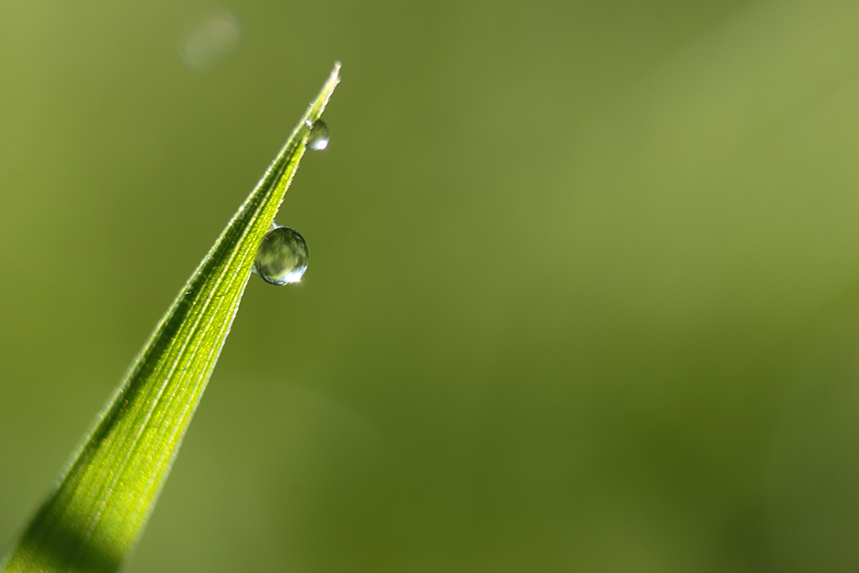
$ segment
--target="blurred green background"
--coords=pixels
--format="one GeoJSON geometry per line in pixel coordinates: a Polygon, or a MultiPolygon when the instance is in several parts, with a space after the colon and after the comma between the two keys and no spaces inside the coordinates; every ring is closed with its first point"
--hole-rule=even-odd
{"type": "Polygon", "coordinates": [[[307,237],[312,263],[300,287],[273,288],[252,277],[230,338],[129,571],[492,572],[857,571],[859,563],[859,3],[838,0],[681,2],[677,0],[392,2],[238,0],[220,5],[183,1],[77,2],[0,0],[0,545],[7,546],[37,505],[176,293],[265,169],[338,58],[344,77],[325,115],[332,137],[328,151],[307,155],[278,219],[307,237]]]}

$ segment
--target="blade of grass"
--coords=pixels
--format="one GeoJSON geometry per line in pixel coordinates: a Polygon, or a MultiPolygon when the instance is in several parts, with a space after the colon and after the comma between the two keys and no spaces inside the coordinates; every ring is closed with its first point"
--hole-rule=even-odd
{"type": "Polygon", "coordinates": [[[312,124],[320,117],[339,80],[339,63],[252,193],[244,202],[175,300],[138,357],[55,487],[7,556],[3,572],[116,572],[137,540],[153,508],[188,425],[205,388],[231,326],[246,285],[258,245],[271,224],[304,152],[312,124]]]}

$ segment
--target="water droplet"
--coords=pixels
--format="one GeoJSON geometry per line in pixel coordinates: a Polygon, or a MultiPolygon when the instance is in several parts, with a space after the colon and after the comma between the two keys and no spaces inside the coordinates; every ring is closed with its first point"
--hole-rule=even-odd
{"type": "Polygon", "coordinates": [[[317,120],[312,126],[307,143],[307,149],[315,151],[319,150],[323,150],[327,148],[329,141],[329,132],[326,124],[321,120],[317,120]]]}
{"type": "Polygon", "coordinates": [[[268,283],[281,286],[292,283],[299,282],[307,268],[309,256],[309,250],[306,242],[300,234],[291,228],[273,225],[272,229],[266,234],[256,254],[253,271],[268,283]]]}

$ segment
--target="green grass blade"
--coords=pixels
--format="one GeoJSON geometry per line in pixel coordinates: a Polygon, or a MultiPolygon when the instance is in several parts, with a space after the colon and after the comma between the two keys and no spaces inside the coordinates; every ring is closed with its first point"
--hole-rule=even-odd
{"type": "Polygon", "coordinates": [[[142,532],[228,334],[250,274],[256,250],[276,214],[305,149],[311,124],[319,118],[339,80],[339,63],[255,189],[245,201],[168,310],[81,448],[76,452],[53,492],[39,509],[0,569],[5,572],[116,572],[142,532]]]}

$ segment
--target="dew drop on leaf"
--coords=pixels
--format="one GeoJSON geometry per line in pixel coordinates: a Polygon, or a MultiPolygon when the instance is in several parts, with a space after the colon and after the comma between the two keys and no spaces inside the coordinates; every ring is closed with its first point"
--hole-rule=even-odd
{"type": "Polygon", "coordinates": [[[291,228],[282,226],[274,226],[265,236],[256,254],[253,271],[267,282],[279,286],[299,282],[307,268],[309,256],[309,250],[306,242],[300,234],[291,228]]]}
{"type": "Polygon", "coordinates": [[[307,143],[307,149],[315,151],[327,149],[329,141],[329,132],[326,124],[321,120],[317,120],[312,126],[307,143]]]}

